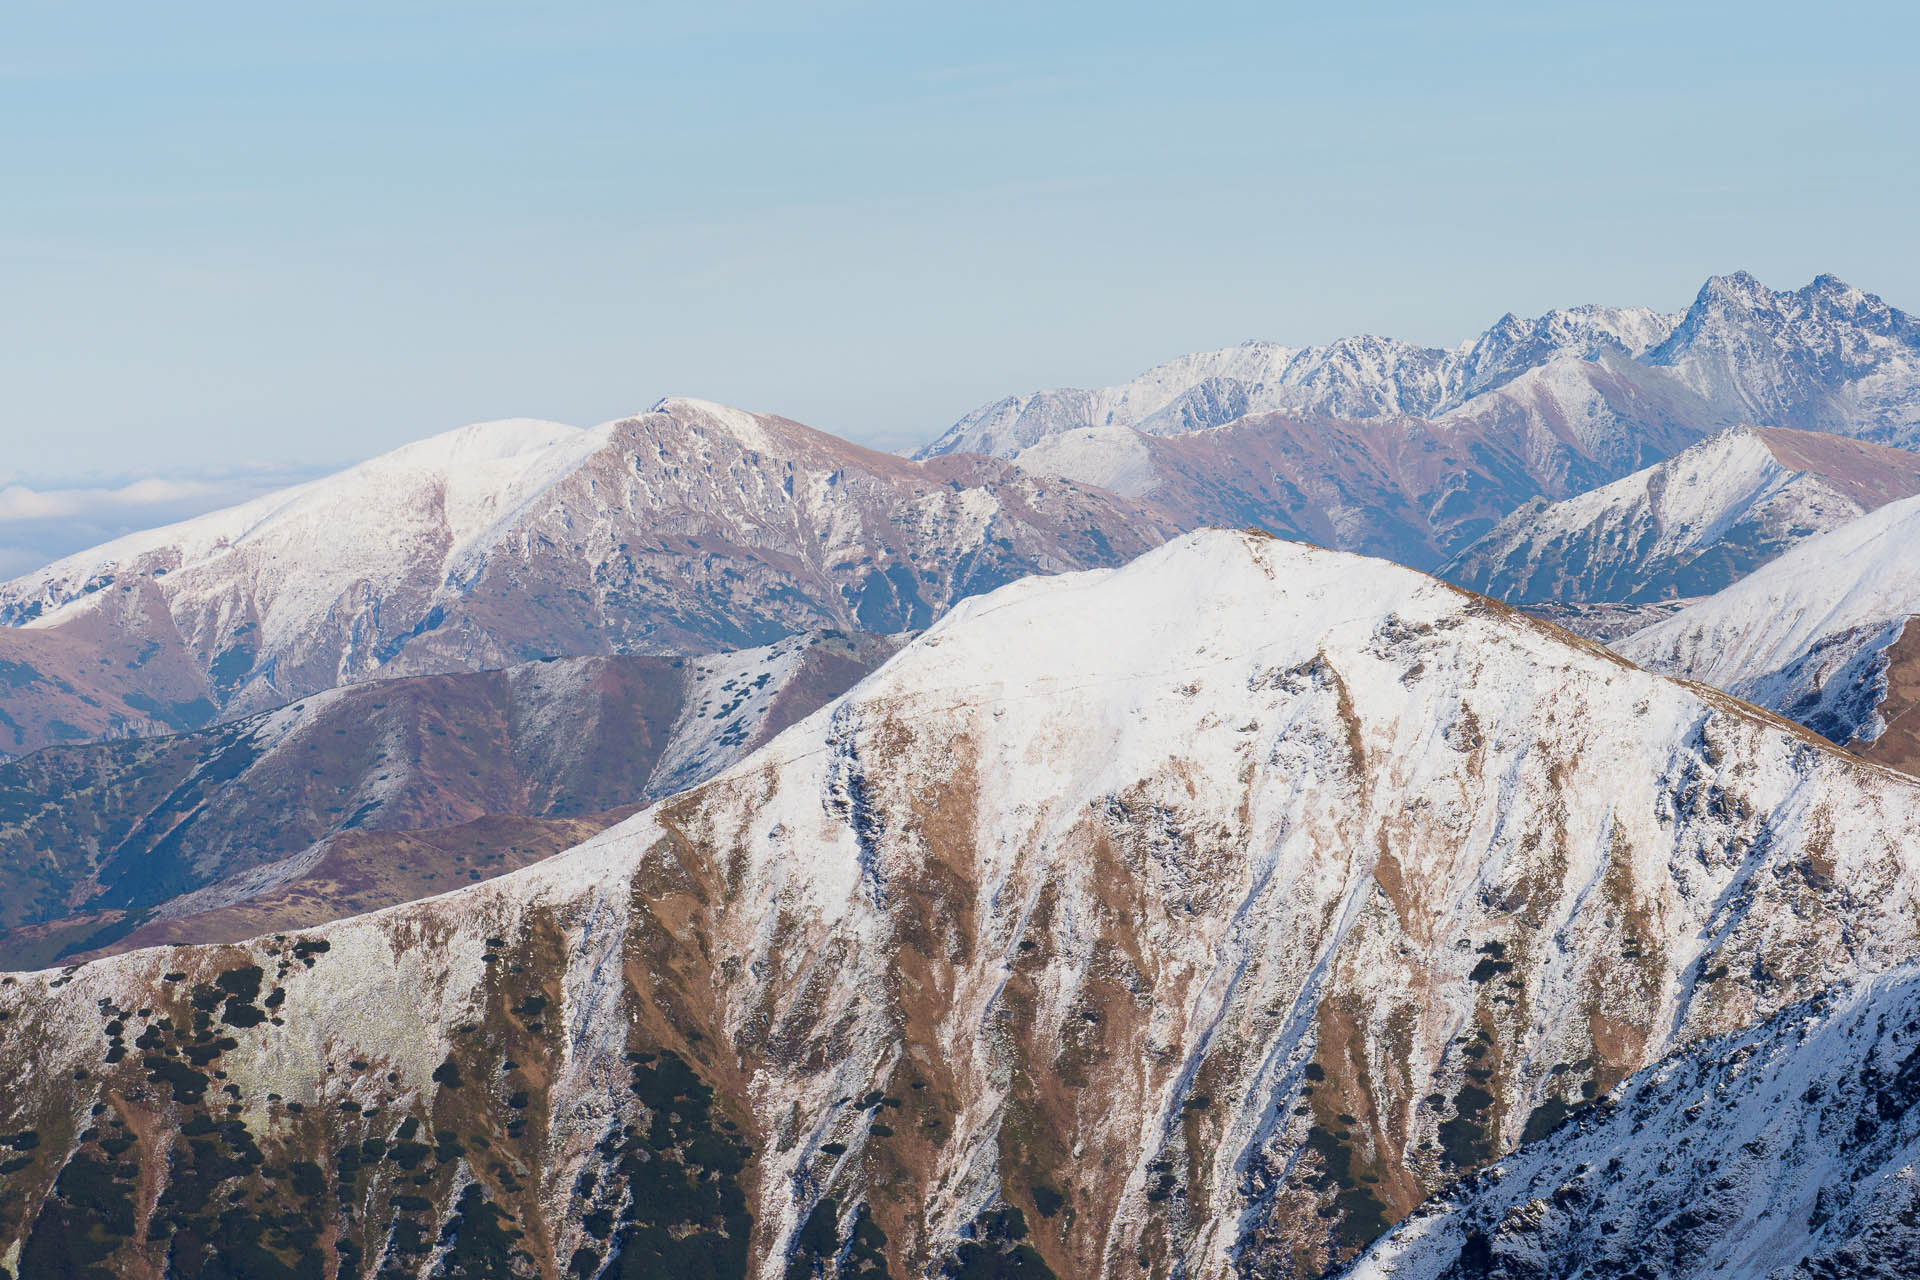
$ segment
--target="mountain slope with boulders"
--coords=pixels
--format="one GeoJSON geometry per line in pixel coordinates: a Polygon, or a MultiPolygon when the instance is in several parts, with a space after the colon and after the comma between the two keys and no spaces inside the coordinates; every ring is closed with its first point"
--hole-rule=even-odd
{"type": "Polygon", "coordinates": [[[1555,503],[1537,501],[1519,509],[1438,571],[1441,577],[1512,603],[1647,603],[1713,594],[1799,543],[1899,499],[1920,494],[1920,454],[1811,432],[1743,427],[1719,434],[1664,462],[1589,492],[1555,503]]]}
{"type": "Polygon", "coordinates": [[[972,456],[909,463],[776,417],[672,398],[646,413],[587,431],[545,423],[488,423],[420,442],[322,480],[70,557],[0,587],[0,752],[23,752],[51,742],[199,727],[370,678],[497,668],[535,659],[621,652],[691,654],[759,645],[814,628],[893,633],[923,628],[956,600],[1032,573],[1117,564],[1164,539],[1172,526],[1145,506],[1068,482],[1030,477],[1007,463],[972,456]]]}
{"type": "Polygon", "coordinates": [[[1920,956],[1920,785],[1714,691],[1658,678],[1564,632],[1404,568],[1244,533],[1183,537],[1121,569],[1023,581],[965,602],[854,689],[723,773],[527,870],[376,914],[236,945],[155,949],[0,981],[0,1140],[0,1263],[18,1274],[196,1272],[214,1262],[248,1276],[497,1275],[1312,1275],[1353,1256],[1433,1193],[1556,1126],[1672,1052],[1715,1044],[1833,986],[1890,972],[1920,956]]]}
{"type": "Polygon", "coordinates": [[[623,811],[709,778],[877,668],[902,642],[895,638],[811,632],[761,649],[689,659],[627,655],[564,659],[495,671],[372,681],[312,696],[292,706],[196,733],[52,748],[0,765],[0,968],[31,968],[105,947],[202,937],[192,922],[212,911],[252,919],[239,905],[296,896],[306,904],[298,921],[309,925],[507,871],[584,839],[623,811]],[[567,819],[548,828],[505,818],[567,819]],[[453,849],[431,831],[458,827],[453,849]],[[399,897],[383,880],[418,890],[399,897]]]}
{"type": "Polygon", "coordinates": [[[1802,544],[1727,589],[1615,642],[1620,652],[1642,666],[1716,686],[1804,724],[1836,742],[1895,767],[1920,770],[1920,632],[1911,622],[1920,612],[1920,497],[1898,501],[1802,544]]]}

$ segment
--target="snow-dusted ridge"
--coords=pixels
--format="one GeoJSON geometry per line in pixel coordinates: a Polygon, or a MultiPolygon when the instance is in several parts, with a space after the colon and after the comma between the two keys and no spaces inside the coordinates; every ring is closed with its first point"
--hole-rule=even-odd
{"type": "Polygon", "coordinates": [[[1920,610],[1920,496],[1895,502],[1797,546],[1738,583],[1616,643],[1620,652],[1646,667],[1711,684],[1802,722],[1839,742],[1873,743],[1887,727],[1880,705],[1886,696],[1889,654],[1920,610]]]}
{"type": "Polygon", "coordinates": [[[1514,1153],[1423,1208],[1343,1275],[1349,1280],[1425,1280],[1474,1275],[1523,1275],[1541,1280],[1630,1274],[1653,1265],[1668,1276],[1736,1275],[1756,1280],[1823,1275],[1901,1280],[1915,1267],[1916,1164],[1920,1162],[1920,966],[1907,965],[1859,986],[1836,988],[1761,1025],[1679,1053],[1623,1084],[1606,1103],[1548,1138],[1514,1153]]]}
{"type": "Polygon", "coordinates": [[[1582,306],[1523,321],[1510,313],[1476,338],[1449,349],[1427,348],[1389,338],[1362,335],[1323,346],[1294,348],[1263,341],[1178,357],[1113,388],[1059,389],[1006,398],[975,410],[926,447],[922,456],[966,450],[1010,457],[1060,431],[1130,426],[1150,435],[1173,435],[1219,425],[1255,412],[1288,411],[1356,418],[1401,415],[1436,417],[1508,382],[1529,369],[1561,356],[1590,357],[1606,349],[1639,356],[1668,336],[1679,319],[1645,309],[1582,306]]]}
{"type": "Polygon", "coordinates": [[[1438,572],[1447,579],[1513,603],[1646,602],[1711,594],[1800,542],[1840,526],[1890,501],[1920,493],[1920,454],[1812,433],[1772,428],[1738,427],[1719,434],[1674,457],[1602,487],[1556,503],[1537,501],[1517,510],[1438,572]]]}
{"type": "Polygon", "coordinates": [[[666,398],[648,412],[586,431],[540,422],[485,424],[426,440],[322,480],[161,530],[130,536],[0,586],[0,657],[30,674],[0,693],[20,750],[75,736],[151,731],[155,718],[179,728],[270,707],[326,688],[383,676],[497,668],[540,657],[616,652],[699,653],[750,647],[805,630],[909,631],[923,626],[955,599],[1029,573],[1116,563],[1162,539],[1169,526],[1150,509],[1080,485],[1036,480],[1003,463],[958,458],[916,463],[862,448],[786,420],[691,399],[666,398]]]}
{"type": "Polygon", "coordinates": [[[1645,429],[1648,413],[1682,412],[1696,433],[1742,422],[1826,430],[1904,446],[1920,441],[1920,321],[1826,274],[1797,291],[1777,293],[1743,272],[1708,280],[1686,313],[1666,316],[1643,308],[1575,307],[1524,321],[1509,314],[1477,338],[1444,350],[1369,335],[1298,350],[1265,341],[1179,357],[1118,386],[1090,390],[1052,389],[995,401],[963,417],[923,451],[924,456],[970,449],[1010,458],[1057,432],[1127,426],[1149,435],[1177,435],[1268,412],[1367,420],[1400,416],[1468,422],[1490,416],[1576,425],[1594,454],[1607,453],[1607,437],[1645,429]],[[1637,411],[1603,404],[1593,394],[1611,362],[1630,368],[1644,402],[1637,411]]]}
{"type": "MultiPolygon", "coordinates": [[[[382,1251],[402,1218],[439,1240],[465,1187],[512,1214],[538,1267],[558,1269],[584,1247],[605,1265],[634,1242],[589,1229],[637,1204],[617,1151],[653,1124],[642,1097],[668,1052],[697,1076],[755,1151],[740,1187],[752,1226],[702,1219],[751,1274],[776,1280],[821,1204],[830,1249],[845,1247],[870,1215],[894,1275],[937,1271],[961,1239],[1008,1250],[1001,1207],[1022,1209],[1031,1247],[1057,1275],[1311,1275],[1353,1253],[1462,1170],[1502,1156],[1533,1126],[1681,1048],[1736,1032],[1836,983],[1867,979],[1920,957],[1920,782],[1863,764],[1727,697],[1664,679],[1494,603],[1397,566],[1254,535],[1190,534],[1121,568],[1018,582],[965,602],[848,693],[721,775],[556,858],[481,886],[328,927],[322,954],[301,937],[151,952],[0,982],[0,1070],[28,1084],[0,1098],[0,1137],[32,1126],[39,1145],[0,1201],[0,1244],[32,1234],[19,1206],[42,1203],[92,1104],[132,1109],[143,1133],[202,1114],[148,1082],[144,1059],[105,1060],[104,1019],[166,1047],[217,976],[258,963],[280,1018],[227,1028],[211,1060],[269,1160],[323,1158],[322,1181],[358,1207],[342,1238],[382,1251]],[[408,1209],[331,1165],[340,1149],[391,1150],[407,1117],[460,1139],[464,1152],[421,1166],[429,1209],[408,1209]]],[[[291,1189],[247,1182],[249,1212],[279,1212],[291,1189]]],[[[161,1248],[142,1234],[119,1258],[161,1248]]]]}

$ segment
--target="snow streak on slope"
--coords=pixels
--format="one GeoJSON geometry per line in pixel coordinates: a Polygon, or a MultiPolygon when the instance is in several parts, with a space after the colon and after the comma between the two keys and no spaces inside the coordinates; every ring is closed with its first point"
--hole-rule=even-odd
{"type": "Polygon", "coordinates": [[[1880,736],[1887,721],[1880,707],[1887,693],[1887,656],[1920,608],[1920,496],[1893,503],[1796,547],[1737,584],[1615,644],[1620,653],[1648,668],[1711,684],[1797,720],[1836,741],[1870,743],[1880,736]]]}
{"type": "Polygon", "coordinates": [[[1889,501],[1920,493],[1920,454],[1805,432],[1746,427],[1729,430],[1654,466],[1592,491],[1555,503],[1539,501],[1520,508],[1439,571],[1450,580],[1512,603],[1641,602],[1712,594],[1806,538],[1837,527],[1889,501]]]}
{"type": "MultiPolygon", "coordinates": [[[[0,1134],[34,1130],[37,1146],[0,1193],[0,1245],[67,1228],[58,1163],[98,1142],[78,1129],[97,1100],[138,1135],[243,1122],[267,1161],[321,1163],[312,1211],[372,1263],[400,1240],[454,1238],[487,1203],[512,1216],[530,1267],[620,1271],[662,1240],[699,1240],[766,1280],[861,1244],[902,1276],[940,1269],[959,1247],[1012,1250],[1006,1209],[1023,1212],[1026,1247],[1058,1275],[1309,1276],[1356,1251],[1460,1172],[1501,1156],[1530,1130],[1684,1045],[1734,1031],[1831,985],[1910,961],[1920,950],[1920,783],[1862,763],[1725,697],[1661,679],[1509,610],[1399,567],[1246,534],[1187,536],[1118,570],[1025,580],[964,603],[853,690],[714,779],[553,860],[474,888],[328,928],[321,938],[141,953],[0,983],[0,1071],[27,1084],[0,1099],[0,1134]],[[740,1201],[661,1224],[652,1161],[706,1169],[740,1201]],[[246,1012],[194,1039],[194,1014],[246,1004],[247,965],[272,974],[271,1019],[246,1012]],[[230,1086],[212,1121],[184,1051],[230,1086]],[[683,1127],[708,1118],[737,1128],[752,1157],[683,1127]],[[386,1156],[404,1141],[421,1183],[390,1182],[386,1156]],[[147,1053],[109,1060],[116,1035],[147,1053]]],[[[299,1185],[264,1181],[242,1160],[209,1204],[293,1222],[299,1185]]],[[[120,1270],[151,1263],[170,1232],[212,1230],[191,1206],[110,1246],[120,1270]]],[[[126,1160],[164,1181],[167,1157],[136,1136],[126,1160]]]]}
{"type": "Polygon", "coordinates": [[[1662,1062],[1620,1087],[1604,1104],[1542,1141],[1471,1177],[1403,1224],[1349,1273],[1350,1280],[1427,1280],[1495,1276],[1550,1280],[1610,1276],[1777,1278],[1820,1276],[1897,1280],[1913,1275],[1920,1248],[1920,968],[1907,965],[1865,985],[1835,990],[1748,1031],[1715,1040],[1662,1062]]]}

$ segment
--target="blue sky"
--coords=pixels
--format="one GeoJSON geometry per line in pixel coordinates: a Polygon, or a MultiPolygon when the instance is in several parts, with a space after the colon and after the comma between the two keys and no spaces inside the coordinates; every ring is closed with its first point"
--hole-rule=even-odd
{"type": "Polygon", "coordinates": [[[436,5],[376,5],[8,5],[0,52],[0,378],[6,390],[0,478],[40,487],[334,465],[472,420],[526,414],[587,425],[681,393],[771,410],[883,447],[911,447],[983,399],[1044,385],[1110,383],[1179,352],[1259,337],[1300,344],[1365,330],[1450,345],[1501,315],[1587,301],[1682,307],[1708,274],[1744,268],[1783,288],[1824,270],[1920,310],[1913,51],[1920,24],[1905,5],[1259,5],[436,5]]]}

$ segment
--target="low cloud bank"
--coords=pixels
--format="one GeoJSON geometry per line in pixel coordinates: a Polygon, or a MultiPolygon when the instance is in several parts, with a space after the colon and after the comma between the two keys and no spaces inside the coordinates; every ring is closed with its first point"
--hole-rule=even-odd
{"type": "Polygon", "coordinates": [[[239,503],[318,475],[314,470],[262,469],[253,471],[200,476],[145,477],[115,486],[36,487],[18,483],[0,483],[0,581],[19,576],[68,555],[139,530],[154,528],[239,503]]]}

